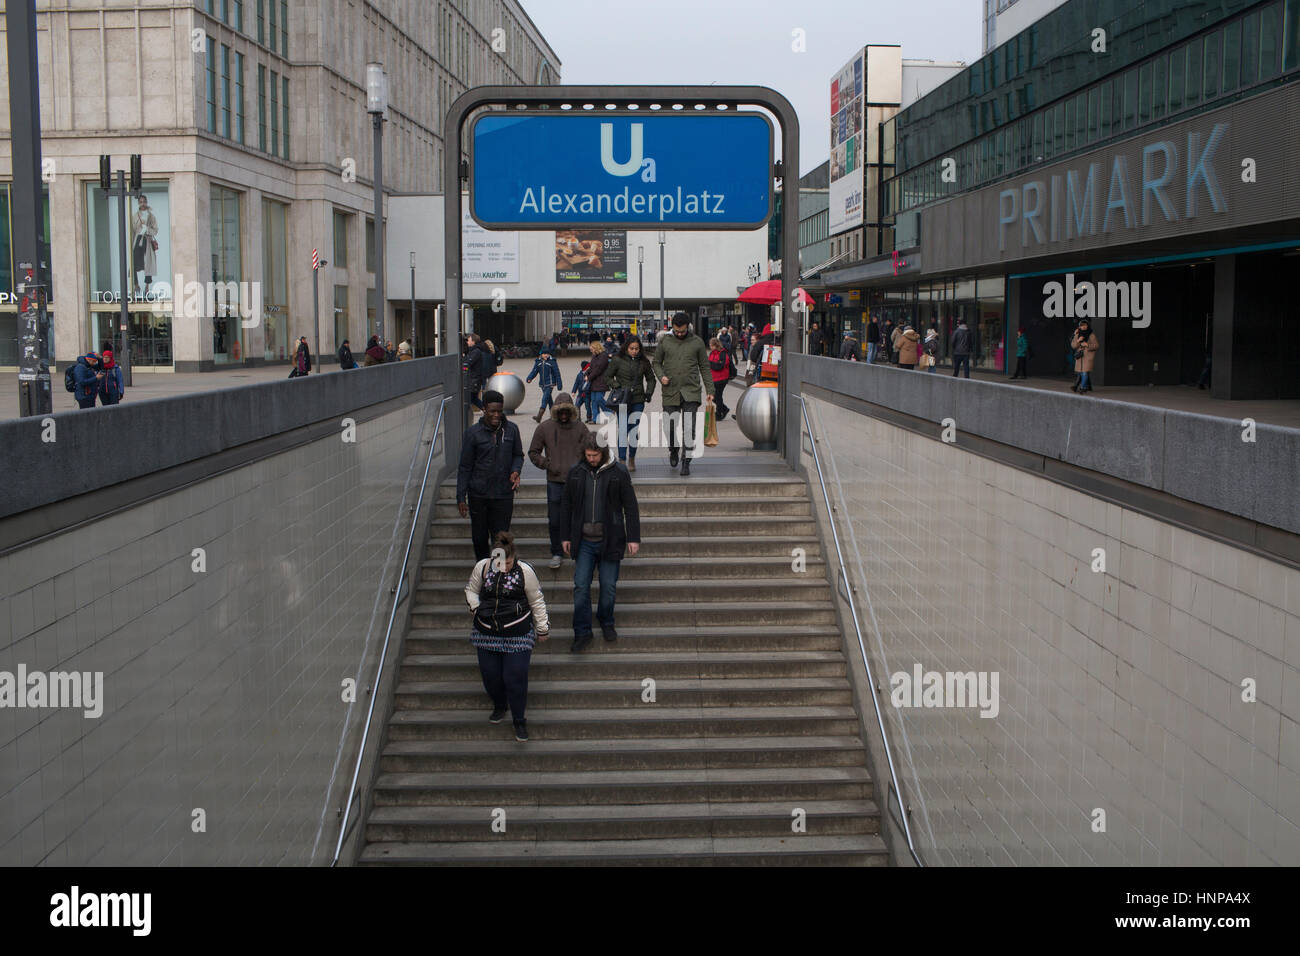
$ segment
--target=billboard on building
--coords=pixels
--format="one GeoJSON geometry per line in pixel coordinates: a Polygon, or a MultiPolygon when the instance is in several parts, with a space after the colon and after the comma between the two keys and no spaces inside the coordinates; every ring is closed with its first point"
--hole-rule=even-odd
{"type": "Polygon", "coordinates": [[[862,170],[865,96],[864,83],[865,54],[861,49],[831,80],[831,148],[829,198],[829,233],[833,235],[861,225],[863,221],[863,174],[862,170]]]}
{"type": "Polygon", "coordinates": [[[519,283],[519,233],[514,231],[489,231],[482,228],[472,217],[466,205],[462,209],[462,273],[464,282],[490,282],[519,283]]]}
{"type": "Polygon", "coordinates": [[[556,278],[557,283],[574,282],[627,282],[627,232],[620,230],[563,230],[555,232],[556,278]]]}

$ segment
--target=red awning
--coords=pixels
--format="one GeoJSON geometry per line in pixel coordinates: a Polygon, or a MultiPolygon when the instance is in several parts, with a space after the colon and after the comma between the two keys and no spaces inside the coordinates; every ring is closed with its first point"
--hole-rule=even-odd
{"type": "MultiPolygon", "coordinates": [[[[777,279],[759,282],[751,286],[738,296],[738,301],[766,305],[776,304],[782,300],[782,281],[777,279]]],[[[802,304],[811,306],[815,301],[800,287],[799,292],[802,304]]]]}

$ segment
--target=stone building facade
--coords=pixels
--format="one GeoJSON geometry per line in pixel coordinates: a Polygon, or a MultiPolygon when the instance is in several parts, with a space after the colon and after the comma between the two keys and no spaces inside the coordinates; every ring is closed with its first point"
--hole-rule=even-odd
{"type": "MultiPolygon", "coordinates": [[[[345,336],[360,348],[375,326],[372,126],[366,110],[365,64],[381,61],[389,77],[388,115],[384,130],[384,186],[391,193],[442,192],[442,118],[455,96],[476,85],[559,83],[560,62],[516,0],[154,0],[37,0],[41,122],[48,196],[53,354],[59,365],[100,344],[115,331],[120,302],[117,203],[99,189],[99,156],[111,154],[114,168],[126,168],[130,154],[142,155],[144,198],[128,201],[128,300],[135,370],[193,371],[288,360],[298,335],[314,336],[312,249],[328,262],[320,274],[320,351],[329,354],[345,336]]],[[[0,73],[0,242],[0,368],[17,364],[9,201],[12,185],[6,69],[0,73]]],[[[391,304],[385,320],[385,334],[397,340],[391,304]]]]}

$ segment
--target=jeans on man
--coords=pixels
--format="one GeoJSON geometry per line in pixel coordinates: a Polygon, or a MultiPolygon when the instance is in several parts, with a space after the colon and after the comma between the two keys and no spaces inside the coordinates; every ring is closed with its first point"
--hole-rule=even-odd
{"type": "Polygon", "coordinates": [[[496,710],[504,710],[508,706],[514,722],[525,720],[525,712],[531,651],[504,652],[478,648],[477,654],[483,684],[496,710]]]}
{"type": "Polygon", "coordinates": [[[477,561],[491,557],[492,542],[499,531],[509,531],[513,510],[514,498],[481,498],[469,494],[467,501],[471,525],[471,537],[477,561]]]}
{"type": "Polygon", "coordinates": [[[606,392],[602,391],[592,391],[591,397],[592,421],[599,421],[603,413],[607,411],[608,407],[605,401],[606,392]]]}
{"type": "Polygon", "coordinates": [[[878,343],[872,342],[868,342],[868,351],[867,362],[870,364],[875,362],[879,348],[878,343]]]}
{"type": "Polygon", "coordinates": [[[625,432],[628,444],[620,444],[618,448],[618,455],[619,461],[626,461],[630,458],[634,461],[637,450],[637,434],[641,419],[633,417],[644,413],[645,402],[638,402],[620,406],[622,418],[619,425],[621,434],[625,432]]]}
{"type": "Polygon", "coordinates": [[[953,354],[953,377],[957,377],[960,371],[964,370],[964,377],[970,379],[970,354],[953,354]]]}
{"type": "Polygon", "coordinates": [[[563,556],[562,542],[564,537],[561,521],[561,509],[565,487],[565,482],[558,482],[546,481],[548,527],[550,542],[550,552],[552,556],[563,556]]]}
{"type": "Polygon", "coordinates": [[[614,624],[614,611],[616,591],[620,562],[601,560],[600,555],[604,545],[603,541],[591,541],[583,540],[578,543],[574,581],[574,608],[573,627],[575,636],[592,634],[592,612],[590,590],[594,572],[599,564],[599,594],[596,617],[603,627],[613,628],[614,624]]]}
{"type": "Polygon", "coordinates": [[[552,397],[553,387],[547,386],[542,389],[543,392],[541,404],[538,414],[540,416],[546,411],[548,407],[552,407],[554,403],[552,397]]]}
{"type": "Polygon", "coordinates": [[[1081,373],[1080,390],[1091,390],[1090,373],[1086,371],[1081,373]]]}
{"type": "Polygon", "coordinates": [[[664,412],[668,419],[669,443],[670,450],[681,449],[683,458],[689,459],[694,446],[696,414],[700,406],[700,402],[683,402],[679,407],[665,407],[664,412]]]}

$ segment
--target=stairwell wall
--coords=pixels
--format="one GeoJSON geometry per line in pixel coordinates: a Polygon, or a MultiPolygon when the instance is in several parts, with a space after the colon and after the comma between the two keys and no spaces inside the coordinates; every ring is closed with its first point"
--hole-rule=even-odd
{"type": "MultiPolygon", "coordinates": [[[[925,864],[1294,865],[1300,861],[1300,572],[1286,557],[1293,546],[1287,529],[1264,525],[1251,548],[1218,533],[1233,519],[1210,513],[1202,528],[1154,513],[1148,494],[1137,489],[1125,502],[1113,474],[1053,473],[1051,462],[1021,446],[941,441],[937,387],[906,371],[850,367],[860,380],[836,379],[817,366],[817,386],[801,384],[831,494],[889,731],[925,864]],[[919,664],[924,671],[998,674],[997,716],[982,717],[975,706],[894,706],[919,664]],[[924,399],[931,403],[928,419],[899,410],[924,399]],[[935,387],[929,400],[903,391],[935,387]],[[906,381],[864,383],[873,374],[906,381]],[[1102,548],[1106,570],[1092,570],[1102,548]]],[[[1021,414],[986,392],[966,424],[1021,414]]],[[[1222,424],[1208,419],[1202,432],[1188,435],[1213,459],[1222,424]]],[[[826,520],[806,439],[795,436],[822,522],[826,520]]],[[[872,741],[878,802],[884,809],[886,776],[878,739],[872,741]]],[[[1240,488],[1254,488],[1267,477],[1237,470],[1240,488]]],[[[891,848],[898,863],[907,857],[890,825],[891,848]]],[[[805,363],[832,361],[795,356],[790,363],[800,373],[805,363]]],[[[1277,457],[1277,449],[1260,453],[1257,469],[1277,457]]],[[[1170,483],[1169,459],[1152,456],[1170,483]]]]}
{"type": "MultiPolygon", "coordinates": [[[[133,463],[134,476],[95,486],[95,477],[74,479],[91,490],[69,496],[70,479],[51,470],[30,480],[29,507],[0,520],[0,699],[6,674],[72,672],[103,676],[95,717],[80,706],[0,706],[0,863],[8,865],[306,864],[328,862],[333,847],[392,596],[441,396],[455,393],[459,361],[451,356],[231,391],[138,403],[132,428],[110,408],[59,427],[60,440],[81,445],[49,448],[51,463],[94,458],[95,447],[113,449],[111,471],[133,463]],[[344,418],[353,419],[356,441],[347,441],[344,418]],[[345,701],[345,681],[355,681],[355,697],[345,701]]],[[[451,427],[438,444],[435,474],[458,454],[460,429],[451,427]]],[[[458,401],[446,403],[453,427],[458,401]]],[[[39,421],[19,423],[39,435],[39,421]]]]}

